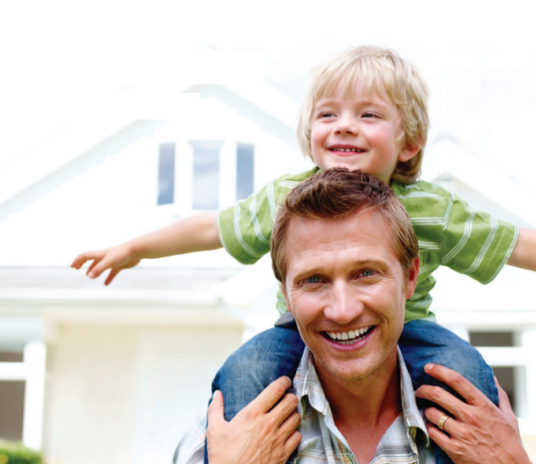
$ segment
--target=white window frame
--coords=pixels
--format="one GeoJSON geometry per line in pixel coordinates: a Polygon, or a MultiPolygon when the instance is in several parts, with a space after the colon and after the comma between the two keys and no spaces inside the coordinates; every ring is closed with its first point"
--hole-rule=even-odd
{"type": "Polygon", "coordinates": [[[10,320],[3,319],[0,334],[0,338],[11,343],[16,342],[23,342],[23,362],[0,362],[0,381],[25,381],[25,392],[23,422],[23,433],[22,440],[25,445],[39,451],[42,447],[46,365],[46,345],[42,339],[41,321],[16,319],[10,320]],[[40,332],[36,335],[35,331],[40,332]]]}

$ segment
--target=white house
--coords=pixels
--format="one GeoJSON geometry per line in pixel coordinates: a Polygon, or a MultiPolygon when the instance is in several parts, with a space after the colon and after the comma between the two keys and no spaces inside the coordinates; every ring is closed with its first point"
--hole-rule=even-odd
{"type": "MultiPolygon", "coordinates": [[[[310,165],[301,158],[294,140],[296,101],[265,82],[255,88],[243,89],[227,85],[185,85],[184,109],[168,120],[122,120],[111,118],[71,126],[0,172],[0,417],[0,436],[22,440],[30,446],[43,449],[52,464],[169,462],[177,441],[209,399],[211,379],[224,360],[243,340],[275,322],[275,282],[266,259],[246,269],[221,250],[142,263],[138,268],[122,272],[109,288],[67,267],[78,253],[119,243],[201,210],[225,208],[284,172],[304,170],[310,165]]],[[[480,348],[491,365],[501,368],[498,376],[514,399],[524,435],[536,436],[536,364],[533,358],[536,326],[536,304],[530,296],[536,277],[528,273],[509,269],[487,288],[448,271],[439,272],[433,307],[440,321],[479,345],[500,342],[505,346],[480,348]]],[[[477,206],[523,225],[536,227],[536,216],[529,207],[536,192],[527,192],[450,141],[442,140],[429,147],[424,177],[444,183],[477,206]]]]}

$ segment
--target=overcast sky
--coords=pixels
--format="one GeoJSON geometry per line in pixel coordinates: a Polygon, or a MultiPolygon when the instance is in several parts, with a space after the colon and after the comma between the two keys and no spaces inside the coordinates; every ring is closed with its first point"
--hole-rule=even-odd
{"type": "Polygon", "coordinates": [[[58,0],[42,1],[4,2],[0,8],[0,46],[2,65],[0,93],[0,169],[11,159],[22,154],[78,115],[95,99],[145,83],[157,82],[161,76],[184,73],[196,63],[184,58],[184,53],[206,46],[225,51],[259,51],[264,59],[264,76],[300,101],[307,85],[309,68],[332,54],[354,45],[373,44],[391,47],[416,64],[424,74],[431,91],[430,107],[432,126],[429,142],[443,135],[450,136],[467,149],[530,187],[536,166],[536,149],[533,141],[536,125],[536,1],[489,2],[479,1],[335,1],[331,2],[279,0],[268,2],[242,1],[138,1],[94,0],[90,2],[58,0]]]}

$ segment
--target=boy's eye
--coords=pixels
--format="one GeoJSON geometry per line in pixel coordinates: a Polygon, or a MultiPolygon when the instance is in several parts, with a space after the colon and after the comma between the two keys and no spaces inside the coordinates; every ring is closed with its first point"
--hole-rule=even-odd
{"type": "Polygon", "coordinates": [[[371,113],[364,113],[363,116],[365,118],[375,118],[376,116],[375,114],[371,113]]]}
{"type": "Polygon", "coordinates": [[[321,118],[330,118],[335,117],[335,114],[331,112],[325,112],[320,115],[321,118]]]}

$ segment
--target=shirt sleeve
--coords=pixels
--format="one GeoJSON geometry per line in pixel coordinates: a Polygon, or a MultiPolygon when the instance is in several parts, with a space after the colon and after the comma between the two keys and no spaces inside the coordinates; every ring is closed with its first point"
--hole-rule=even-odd
{"type": "Polygon", "coordinates": [[[232,207],[221,211],[218,218],[220,241],[229,254],[243,264],[253,264],[270,251],[270,239],[274,222],[279,205],[283,202],[288,192],[302,181],[315,173],[318,167],[297,175],[285,175],[275,180],[245,200],[240,201],[232,207]]]}
{"type": "Polygon", "coordinates": [[[456,195],[449,192],[446,215],[441,240],[441,264],[449,267],[456,271],[467,275],[484,284],[491,282],[507,262],[512,252],[518,237],[518,227],[505,221],[500,220],[487,213],[473,210],[467,203],[456,195]]]}
{"type": "Polygon", "coordinates": [[[206,415],[202,414],[180,441],[173,457],[173,464],[204,464],[204,449],[206,429],[206,415]]]}

